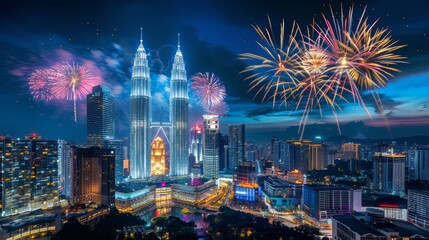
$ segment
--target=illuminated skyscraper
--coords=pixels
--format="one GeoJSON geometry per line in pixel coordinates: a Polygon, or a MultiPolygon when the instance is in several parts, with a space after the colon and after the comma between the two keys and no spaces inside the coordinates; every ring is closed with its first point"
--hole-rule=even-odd
{"type": "Polygon", "coordinates": [[[191,129],[191,137],[190,148],[189,152],[191,155],[192,153],[195,158],[195,163],[201,163],[202,159],[202,131],[201,127],[197,124],[191,129]]]}
{"type": "Polygon", "coordinates": [[[174,176],[177,175],[184,175],[188,174],[188,132],[188,95],[187,80],[185,66],[182,54],[180,50],[180,37],[179,39],[178,46],[174,61],[171,76],[170,91],[170,119],[171,123],[170,142],[170,174],[174,176]]]}
{"type": "Polygon", "coordinates": [[[115,202],[115,153],[114,149],[94,147],[86,148],[73,147],[73,172],[72,176],[73,186],[71,201],[74,204],[86,204],[92,202],[99,204],[103,204],[107,206],[112,206],[115,202]]]}
{"type": "Polygon", "coordinates": [[[160,175],[164,175],[166,172],[166,165],[165,146],[164,142],[161,137],[156,137],[152,144],[151,155],[151,175],[153,176],[160,175]]]}
{"type": "Polygon", "coordinates": [[[115,138],[115,116],[116,112],[115,103],[115,97],[111,94],[111,90],[106,86],[102,85],[99,85],[92,88],[92,93],[87,95],[87,142],[89,145],[102,146],[104,140],[110,140],[115,138]]]}
{"type": "Polygon", "coordinates": [[[245,127],[244,123],[239,125],[230,125],[229,128],[229,155],[230,153],[229,160],[229,164],[228,168],[232,170],[233,169],[237,168],[239,164],[240,163],[245,161],[245,127]]]}
{"type": "Polygon", "coordinates": [[[219,141],[220,133],[218,115],[203,115],[204,121],[203,149],[203,173],[204,177],[211,179],[213,178],[217,178],[219,173],[219,141]]]}
{"type": "Polygon", "coordinates": [[[405,155],[399,155],[387,153],[375,153],[372,159],[373,161],[373,186],[375,190],[386,193],[398,195],[405,192],[405,155]]]}
{"type": "Polygon", "coordinates": [[[1,216],[7,216],[32,211],[38,209],[43,209],[52,208],[59,205],[58,178],[58,140],[44,140],[36,135],[34,138],[27,138],[24,140],[5,138],[0,136],[0,208],[1,216]]]}
{"type": "Polygon", "coordinates": [[[150,70],[148,66],[148,59],[144,48],[142,38],[141,40],[134,61],[132,72],[131,87],[130,110],[130,119],[131,123],[130,130],[130,174],[131,178],[138,179],[145,178],[150,176],[150,147],[151,143],[150,138],[151,108],[151,89],[150,70]]]}

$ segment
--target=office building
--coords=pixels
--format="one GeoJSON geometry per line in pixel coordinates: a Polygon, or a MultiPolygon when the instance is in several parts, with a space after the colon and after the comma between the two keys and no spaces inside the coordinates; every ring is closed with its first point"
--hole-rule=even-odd
{"type": "Polygon", "coordinates": [[[72,186],[72,151],[71,144],[63,140],[58,140],[58,165],[59,187],[60,195],[64,195],[67,199],[71,196],[72,186]]]}
{"type": "Polygon", "coordinates": [[[245,160],[245,127],[244,123],[239,125],[230,125],[229,128],[229,162],[228,169],[234,169],[238,167],[239,163],[246,161],[245,160]]]}
{"type": "Polygon", "coordinates": [[[420,146],[414,149],[411,149],[408,151],[407,160],[408,176],[410,180],[420,180],[429,181],[429,146],[420,146]]]}
{"type": "Polygon", "coordinates": [[[117,139],[111,139],[113,140],[108,140],[104,141],[103,148],[107,148],[112,149],[115,151],[115,177],[116,185],[124,180],[124,161],[125,157],[124,157],[126,149],[124,149],[124,144],[123,140],[117,139]]]}
{"type": "Polygon", "coordinates": [[[429,231],[429,191],[423,190],[409,189],[408,192],[408,221],[413,223],[416,225],[429,231]]]}
{"type": "Polygon", "coordinates": [[[92,93],[87,95],[87,142],[89,145],[102,147],[104,140],[111,140],[115,138],[115,119],[116,115],[115,98],[112,94],[110,89],[106,86],[102,85],[99,85],[92,88],[92,93]]]}
{"type": "Polygon", "coordinates": [[[200,126],[201,125],[195,124],[191,129],[191,134],[190,145],[189,154],[193,154],[193,155],[195,158],[195,164],[201,163],[202,161],[202,130],[200,126]]]}
{"type": "Polygon", "coordinates": [[[288,211],[297,209],[301,202],[303,188],[303,184],[298,184],[286,181],[282,179],[272,177],[268,177],[264,182],[264,188],[262,193],[264,202],[269,205],[273,208],[279,211],[283,210],[288,211]]]}
{"type": "Polygon", "coordinates": [[[150,70],[148,66],[148,61],[146,52],[143,46],[143,42],[141,38],[134,61],[132,71],[131,85],[130,108],[130,177],[134,179],[150,178],[150,152],[151,140],[150,136],[151,114],[151,87],[150,70]]]}
{"type": "Polygon", "coordinates": [[[0,171],[1,176],[0,183],[0,205],[1,217],[33,211],[39,209],[50,209],[59,206],[58,151],[58,140],[43,140],[39,135],[34,134],[32,138],[27,138],[23,140],[0,137],[0,160],[1,158],[0,171]]]}
{"type": "Polygon", "coordinates": [[[405,189],[405,156],[401,155],[385,153],[376,153],[373,157],[373,188],[377,191],[386,193],[399,195],[404,193],[405,189]]]}
{"type": "Polygon", "coordinates": [[[204,124],[203,128],[204,132],[203,137],[203,174],[205,178],[213,179],[218,177],[219,173],[219,153],[220,135],[219,122],[218,115],[203,115],[204,120],[204,124]]]}
{"type": "Polygon", "coordinates": [[[309,170],[319,170],[326,169],[327,165],[327,158],[328,153],[327,149],[324,145],[317,143],[313,143],[315,144],[311,144],[311,153],[309,170]]]}
{"type": "Polygon", "coordinates": [[[170,174],[174,176],[188,175],[188,155],[189,157],[188,148],[188,107],[189,101],[188,96],[187,79],[184,61],[182,53],[180,49],[180,34],[179,36],[177,50],[174,59],[171,76],[170,89],[170,119],[171,123],[170,138],[170,174]]]}
{"type": "Polygon", "coordinates": [[[307,214],[313,218],[317,220],[324,220],[329,219],[333,216],[337,214],[343,214],[352,212],[355,210],[360,210],[362,201],[362,190],[356,190],[350,187],[346,186],[337,186],[315,185],[304,185],[303,191],[302,206],[303,211],[307,214]]]}
{"type": "Polygon", "coordinates": [[[114,205],[115,201],[115,150],[108,148],[101,148],[94,146],[87,148],[73,147],[73,174],[72,179],[73,183],[72,200],[72,205],[92,203],[101,204],[108,206],[114,205]]]}
{"type": "Polygon", "coordinates": [[[344,143],[341,147],[340,153],[341,157],[341,159],[348,160],[359,160],[361,159],[360,154],[361,151],[360,144],[352,143],[344,143]]]}

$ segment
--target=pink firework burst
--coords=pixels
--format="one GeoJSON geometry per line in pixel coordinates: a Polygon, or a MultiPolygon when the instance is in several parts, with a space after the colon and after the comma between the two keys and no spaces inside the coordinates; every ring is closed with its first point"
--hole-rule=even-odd
{"type": "Polygon", "coordinates": [[[226,93],[225,87],[220,79],[215,74],[211,73],[199,73],[191,78],[193,81],[191,85],[191,89],[195,91],[198,101],[205,110],[213,113],[217,109],[222,106],[226,106],[224,100],[226,93]]]}
{"type": "Polygon", "coordinates": [[[52,70],[55,77],[55,83],[52,90],[59,99],[73,100],[74,104],[74,116],[75,122],[77,121],[76,102],[79,99],[86,97],[86,95],[90,93],[92,88],[94,85],[94,80],[93,76],[89,70],[85,67],[74,63],[72,64],[66,62],[62,64],[57,64],[52,67],[52,70]]]}
{"type": "Polygon", "coordinates": [[[34,71],[29,78],[29,88],[34,98],[39,100],[50,101],[56,98],[56,95],[52,92],[52,88],[54,84],[54,76],[51,70],[52,69],[39,69],[35,71],[34,71]]]}

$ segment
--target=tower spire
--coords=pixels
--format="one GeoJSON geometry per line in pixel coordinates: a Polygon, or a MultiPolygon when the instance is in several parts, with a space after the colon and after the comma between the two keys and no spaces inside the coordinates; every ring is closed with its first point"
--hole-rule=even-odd
{"type": "Polygon", "coordinates": [[[142,26],[141,29],[141,35],[140,42],[142,43],[143,42],[142,37],[142,26]]]}
{"type": "Polygon", "coordinates": [[[178,33],[178,50],[180,50],[180,33],[178,33]]]}

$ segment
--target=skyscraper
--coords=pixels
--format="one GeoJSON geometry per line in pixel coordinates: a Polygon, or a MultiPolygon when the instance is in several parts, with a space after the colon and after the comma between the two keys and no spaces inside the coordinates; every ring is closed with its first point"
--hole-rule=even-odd
{"type": "Polygon", "coordinates": [[[58,177],[58,144],[57,140],[44,140],[37,136],[31,139],[27,138],[23,140],[0,137],[0,206],[1,216],[7,216],[32,211],[38,209],[44,209],[59,206],[58,177]]]}
{"type": "Polygon", "coordinates": [[[188,97],[187,80],[185,66],[182,54],[180,50],[180,35],[178,35],[178,47],[175,56],[171,76],[170,91],[170,119],[171,123],[170,142],[170,174],[174,176],[177,175],[184,175],[188,174],[188,107],[188,97]]]}
{"type": "Polygon", "coordinates": [[[428,181],[429,179],[429,146],[420,146],[415,149],[412,149],[408,151],[407,159],[408,175],[410,179],[415,180],[423,180],[428,181]]]}
{"type": "Polygon", "coordinates": [[[77,204],[84,204],[92,202],[109,206],[115,203],[115,153],[114,149],[102,148],[92,146],[94,147],[86,148],[73,147],[73,175],[72,179],[73,183],[72,203],[77,204]]]}
{"type": "Polygon", "coordinates": [[[201,163],[202,159],[202,131],[201,127],[197,124],[191,129],[191,135],[190,148],[189,153],[194,155],[196,162],[193,164],[197,163],[201,163]]]}
{"type": "Polygon", "coordinates": [[[373,186],[375,190],[392,194],[399,194],[405,192],[405,156],[385,153],[376,153],[373,157],[373,186]]]}
{"type": "Polygon", "coordinates": [[[150,144],[151,146],[150,138],[151,108],[151,87],[150,70],[148,66],[148,59],[144,48],[142,38],[141,40],[134,61],[132,72],[130,104],[130,177],[136,179],[150,177],[150,144]]]}
{"type": "Polygon", "coordinates": [[[229,128],[229,152],[230,156],[229,158],[230,164],[228,167],[229,169],[233,169],[238,167],[239,163],[246,161],[245,160],[245,127],[244,123],[239,125],[230,125],[229,128]]]}
{"type": "Polygon", "coordinates": [[[58,167],[59,185],[60,195],[63,195],[67,197],[65,198],[69,198],[71,194],[72,188],[71,176],[72,172],[72,149],[70,143],[67,142],[63,140],[58,140],[58,167]]]}
{"type": "Polygon", "coordinates": [[[204,121],[203,149],[203,173],[204,177],[212,179],[213,178],[217,178],[219,173],[219,139],[220,135],[218,115],[203,115],[204,121]]]}
{"type": "Polygon", "coordinates": [[[104,141],[103,146],[105,148],[107,148],[114,149],[115,153],[115,179],[116,183],[120,183],[124,180],[124,176],[123,171],[124,165],[123,163],[125,158],[124,155],[124,141],[120,139],[111,139],[113,140],[108,140],[104,141]]]}
{"type": "Polygon", "coordinates": [[[110,140],[115,138],[115,114],[116,116],[115,97],[111,94],[111,90],[106,86],[102,85],[99,85],[92,88],[92,93],[87,95],[87,142],[89,145],[102,146],[104,140],[110,140]]]}
{"type": "Polygon", "coordinates": [[[342,159],[347,160],[351,160],[351,159],[355,160],[359,160],[361,159],[360,154],[360,144],[350,143],[344,143],[341,147],[341,153],[342,159]]]}

